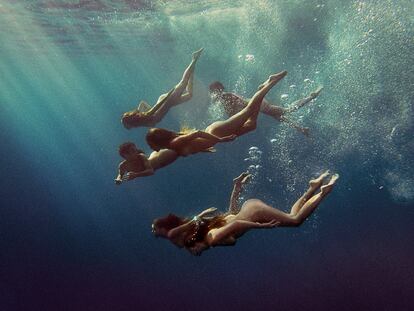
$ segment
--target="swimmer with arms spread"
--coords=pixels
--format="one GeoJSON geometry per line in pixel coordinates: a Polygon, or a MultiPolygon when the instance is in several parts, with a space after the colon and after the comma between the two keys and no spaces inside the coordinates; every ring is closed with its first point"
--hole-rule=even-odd
{"type": "MultiPolygon", "coordinates": [[[[323,89],[320,86],[316,91],[311,93],[308,97],[298,100],[291,104],[288,108],[284,108],[271,103],[265,99],[263,99],[260,111],[261,112],[272,117],[281,122],[283,122],[307,136],[309,135],[309,128],[305,128],[298,125],[286,117],[287,114],[297,111],[300,108],[317,97],[323,89]]],[[[243,109],[248,104],[248,100],[237,94],[229,92],[224,92],[224,87],[222,83],[216,80],[215,82],[211,83],[209,87],[212,100],[223,105],[224,110],[229,117],[234,115],[243,109]]]]}
{"type": "Polygon", "coordinates": [[[178,157],[178,155],[175,151],[166,149],[152,152],[148,158],[142,150],[138,149],[134,143],[130,142],[126,142],[119,146],[119,155],[125,159],[119,165],[118,175],[115,179],[115,184],[119,185],[124,182],[140,177],[150,176],[154,174],[155,171],[175,161],[178,157]]]}
{"type": "Polygon", "coordinates": [[[211,247],[220,246],[230,246],[235,244],[238,238],[251,229],[270,228],[286,226],[287,227],[296,227],[300,225],[309,217],[319,204],[332,190],[339,176],[336,174],[332,176],[327,184],[323,185],[324,181],[330,173],[327,171],[309,182],[309,188],[298,200],[292,207],[290,213],[286,213],[280,210],[274,208],[257,199],[252,199],[245,201],[240,210],[237,206],[240,192],[250,176],[247,172],[234,179],[234,186],[230,201],[229,212],[220,214],[214,216],[215,208],[210,208],[191,219],[179,217],[173,214],[154,220],[152,226],[152,230],[155,236],[165,238],[180,248],[185,248],[194,255],[199,255],[205,250],[211,247]],[[320,189],[319,193],[316,192],[320,189]]]}
{"type": "Polygon", "coordinates": [[[258,114],[259,114],[262,101],[265,96],[271,89],[274,85],[286,76],[287,72],[284,71],[277,74],[271,75],[268,80],[258,87],[259,89],[242,110],[224,121],[218,121],[211,124],[203,131],[200,130],[188,133],[179,133],[159,128],[151,128],[148,132],[146,138],[148,144],[153,150],[158,151],[162,149],[167,149],[174,150],[180,156],[186,156],[200,152],[211,151],[215,144],[219,142],[224,142],[233,140],[238,136],[240,136],[256,129],[258,114]]]}
{"type": "Polygon", "coordinates": [[[156,104],[152,107],[144,101],[141,101],[137,109],[124,113],[121,119],[121,121],[125,128],[130,129],[134,127],[152,127],[162,120],[172,106],[173,107],[190,100],[192,98],[193,86],[193,76],[196,63],[203,50],[203,48],[193,53],[192,57],[192,61],[186,69],[180,82],[171,90],[166,94],[160,96],[156,104]]]}

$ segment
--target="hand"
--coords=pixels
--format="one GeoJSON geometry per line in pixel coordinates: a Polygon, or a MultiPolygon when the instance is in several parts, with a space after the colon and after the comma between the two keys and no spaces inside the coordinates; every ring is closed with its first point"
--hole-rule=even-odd
{"type": "Polygon", "coordinates": [[[136,174],[132,172],[130,172],[126,173],[122,178],[123,183],[124,182],[129,181],[135,178],[136,178],[136,174]]]}
{"type": "Polygon", "coordinates": [[[233,141],[236,137],[237,139],[237,135],[233,134],[231,135],[225,136],[220,138],[219,140],[220,142],[224,142],[233,141]]]}
{"type": "Polygon", "coordinates": [[[243,185],[251,178],[251,174],[247,172],[243,172],[242,174],[235,178],[233,180],[234,183],[239,185],[243,185]]]}
{"type": "Polygon", "coordinates": [[[273,228],[280,225],[281,223],[281,222],[276,220],[272,220],[272,221],[265,223],[260,223],[256,222],[258,228],[273,228]]]}
{"type": "Polygon", "coordinates": [[[203,243],[197,242],[195,245],[187,249],[193,254],[191,255],[197,256],[201,256],[202,252],[207,248],[205,244],[203,243]]]}
{"type": "Polygon", "coordinates": [[[199,214],[198,213],[198,217],[202,217],[210,213],[217,211],[217,208],[213,207],[211,207],[203,211],[199,214]]]}
{"type": "Polygon", "coordinates": [[[114,181],[116,185],[120,185],[122,183],[122,179],[120,179],[116,178],[115,180],[114,178],[114,181]]]}

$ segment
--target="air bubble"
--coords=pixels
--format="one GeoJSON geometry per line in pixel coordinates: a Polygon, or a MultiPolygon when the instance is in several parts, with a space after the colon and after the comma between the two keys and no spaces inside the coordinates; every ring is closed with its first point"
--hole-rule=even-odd
{"type": "Polygon", "coordinates": [[[246,54],[245,57],[245,61],[248,62],[254,62],[255,60],[255,56],[252,54],[246,54]]]}

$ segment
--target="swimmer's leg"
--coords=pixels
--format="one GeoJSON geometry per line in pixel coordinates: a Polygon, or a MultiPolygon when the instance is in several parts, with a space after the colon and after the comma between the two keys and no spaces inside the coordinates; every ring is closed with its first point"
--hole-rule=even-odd
{"type": "Polygon", "coordinates": [[[295,129],[300,132],[306,136],[309,136],[309,133],[310,129],[306,127],[302,127],[284,116],[283,114],[280,118],[280,121],[285,123],[290,127],[295,129]]]}
{"type": "Polygon", "coordinates": [[[313,196],[308,200],[307,200],[303,206],[295,216],[293,216],[293,223],[290,224],[296,226],[297,226],[303,223],[304,220],[307,219],[316,208],[325,196],[331,192],[336,181],[339,177],[339,176],[340,175],[336,174],[331,177],[331,178],[328,184],[321,187],[321,192],[313,196]]]}
{"type": "Polygon", "coordinates": [[[292,103],[289,107],[284,109],[284,113],[290,113],[296,111],[314,99],[319,96],[320,92],[322,91],[323,87],[318,87],[317,89],[308,96],[302,99],[300,99],[292,103]]]}
{"type": "Polygon", "coordinates": [[[280,120],[285,111],[285,109],[276,105],[271,103],[264,98],[262,102],[260,112],[264,114],[268,115],[279,121],[282,121],[280,120]]]}
{"type": "Polygon", "coordinates": [[[321,174],[318,178],[310,180],[309,184],[309,188],[296,202],[292,207],[291,210],[290,215],[294,216],[295,215],[296,215],[303,206],[316,191],[320,188],[322,184],[324,179],[329,175],[329,171],[325,171],[325,172],[321,174]]]}
{"type": "Polygon", "coordinates": [[[278,82],[287,74],[286,70],[277,74],[271,75],[266,82],[259,86],[259,90],[255,94],[250,100],[248,104],[239,112],[225,121],[219,121],[212,124],[205,131],[216,136],[222,137],[234,134],[242,135],[255,129],[256,125],[257,118],[260,111],[261,103],[265,96],[277,82],[278,82]]]}
{"type": "Polygon", "coordinates": [[[181,100],[174,103],[176,105],[189,100],[192,98],[193,84],[193,77],[196,63],[201,54],[203,50],[203,48],[201,48],[201,49],[193,53],[192,58],[192,60],[190,64],[185,70],[182,77],[181,81],[177,84],[175,88],[174,95],[180,95],[181,100]],[[183,92],[186,91],[186,93],[183,92]]]}

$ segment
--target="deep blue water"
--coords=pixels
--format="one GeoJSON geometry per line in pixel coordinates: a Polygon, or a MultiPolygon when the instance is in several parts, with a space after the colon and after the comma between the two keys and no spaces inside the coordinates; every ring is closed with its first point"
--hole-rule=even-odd
{"type": "Polygon", "coordinates": [[[5,0],[0,3],[0,171],[4,177],[0,183],[0,310],[412,310],[414,303],[414,165],[413,110],[414,90],[413,26],[414,6],[411,1],[252,1],[17,1],[5,0]],[[145,129],[125,130],[120,123],[120,115],[144,99],[151,103],[178,82],[192,52],[200,47],[205,48],[196,68],[195,95],[191,101],[171,110],[160,126],[177,130],[182,125],[201,128],[224,116],[217,106],[211,105],[207,90],[210,81],[221,80],[229,89],[248,96],[273,72],[288,70],[289,75],[270,92],[269,99],[284,105],[323,85],[324,89],[318,100],[292,115],[294,119],[311,128],[312,138],[307,139],[288,127],[265,116],[260,116],[258,129],[232,143],[219,145],[217,154],[200,154],[182,159],[152,176],[117,187],[113,183],[118,162],[117,145],[130,139],[147,151],[144,141],[145,129]],[[256,146],[263,152],[253,182],[244,198],[256,197],[286,211],[305,189],[308,179],[327,168],[342,175],[334,191],[301,227],[249,232],[233,247],[215,248],[196,258],[151,234],[151,221],[170,212],[187,216],[211,206],[226,210],[232,185],[231,180],[252,163],[246,160],[250,146],[256,146]]]}

